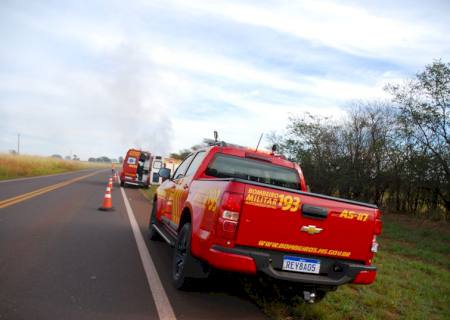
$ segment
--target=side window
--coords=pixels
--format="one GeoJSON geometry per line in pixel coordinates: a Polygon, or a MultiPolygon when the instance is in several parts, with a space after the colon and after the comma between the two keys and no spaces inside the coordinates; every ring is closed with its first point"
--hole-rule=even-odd
{"type": "Polygon", "coordinates": [[[178,179],[185,176],[186,171],[194,156],[192,153],[191,155],[186,158],[180,165],[177,169],[174,174],[173,179],[178,179]]]}
{"type": "Polygon", "coordinates": [[[155,160],[153,163],[153,169],[155,169],[160,170],[158,169],[162,168],[162,161],[160,160],[155,160]]]}
{"type": "Polygon", "coordinates": [[[207,152],[201,151],[199,152],[198,152],[188,169],[185,175],[188,176],[189,176],[195,173],[195,172],[198,168],[202,162],[207,152]]]}

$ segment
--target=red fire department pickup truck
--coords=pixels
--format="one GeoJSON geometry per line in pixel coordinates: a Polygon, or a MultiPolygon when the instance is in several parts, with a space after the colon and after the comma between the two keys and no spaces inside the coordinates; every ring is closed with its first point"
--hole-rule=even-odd
{"type": "Polygon", "coordinates": [[[273,153],[257,152],[247,148],[230,145],[222,142],[194,152],[183,161],[171,177],[163,167],[159,173],[165,180],[155,193],[149,225],[149,237],[153,240],[161,238],[174,247],[172,278],[176,287],[182,289],[195,278],[206,277],[212,268],[248,274],[263,273],[275,279],[296,282],[303,289],[303,298],[310,303],[322,298],[326,292],[346,283],[371,284],[376,278],[376,267],[371,263],[378,246],[376,239],[382,228],[381,213],[377,206],[308,192],[303,174],[299,166],[273,153]]]}

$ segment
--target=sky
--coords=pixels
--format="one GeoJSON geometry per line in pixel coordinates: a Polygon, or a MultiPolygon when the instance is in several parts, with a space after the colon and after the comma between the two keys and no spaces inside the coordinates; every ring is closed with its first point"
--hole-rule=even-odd
{"type": "Polygon", "coordinates": [[[383,89],[386,83],[400,82],[412,77],[435,59],[450,62],[450,1],[443,0],[413,1],[321,1],[301,1],[291,0],[269,1],[246,0],[202,1],[193,0],[135,1],[96,0],[86,1],[0,1],[0,152],[17,149],[17,134],[21,136],[20,153],[43,155],[77,155],[83,159],[102,156],[117,158],[134,146],[162,155],[191,147],[206,138],[212,138],[214,129],[218,131],[220,139],[241,145],[256,146],[261,133],[284,132],[290,117],[310,113],[327,116],[341,117],[352,100],[388,99],[383,89]]]}

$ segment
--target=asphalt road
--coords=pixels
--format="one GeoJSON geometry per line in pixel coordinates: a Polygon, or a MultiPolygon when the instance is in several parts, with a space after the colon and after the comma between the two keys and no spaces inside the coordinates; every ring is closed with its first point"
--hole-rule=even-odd
{"type": "Polygon", "coordinates": [[[240,284],[231,277],[205,281],[194,291],[187,292],[174,289],[170,281],[170,268],[172,249],[163,242],[147,241],[146,232],[151,205],[137,188],[125,188],[121,190],[116,184],[112,192],[113,212],[105,212],[96,210],[101,204],[110,171],[86,171],[81,172],[13,181],[0,182],[0,319],[173,319],[160,311],[169,309],[176,319],[266,319],[261,311],[253,304],[241,296],[236,296],[237,288],[240,284]],[[135,219],[137,223],[136,230],[138,237],[133,233],[130,221],[135,219]],[[127,211],[123,194],[127,197],[130,207],[127,211]],[[4,201],[15,197],[19,199],[9,204],[4,201]],[[147,278],[153,264],[156,272],[147,278]],[[139,237],[145,239],[139,251],[139,237]],[[24,193],[30,196],[21,200],[24,193]],[[45,188],[57,184],[56,188],[45,188]],[[157,286],[159,279],[162,287],[157,286]]]}

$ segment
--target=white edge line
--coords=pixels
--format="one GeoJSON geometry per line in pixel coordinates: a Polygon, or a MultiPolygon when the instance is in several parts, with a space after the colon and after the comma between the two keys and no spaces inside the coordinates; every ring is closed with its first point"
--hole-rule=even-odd
{"type": "Polygon", "coordinates": [[[135,218],[134,213],[130,205],[125,192],[121,186],[121,191],[125,206],[130,222],[131,227],[133,232],[140,256],[152,295],[160,320],[176,320],[175,314],[159,277],[146,245],[139,227],[135,218]]]}

